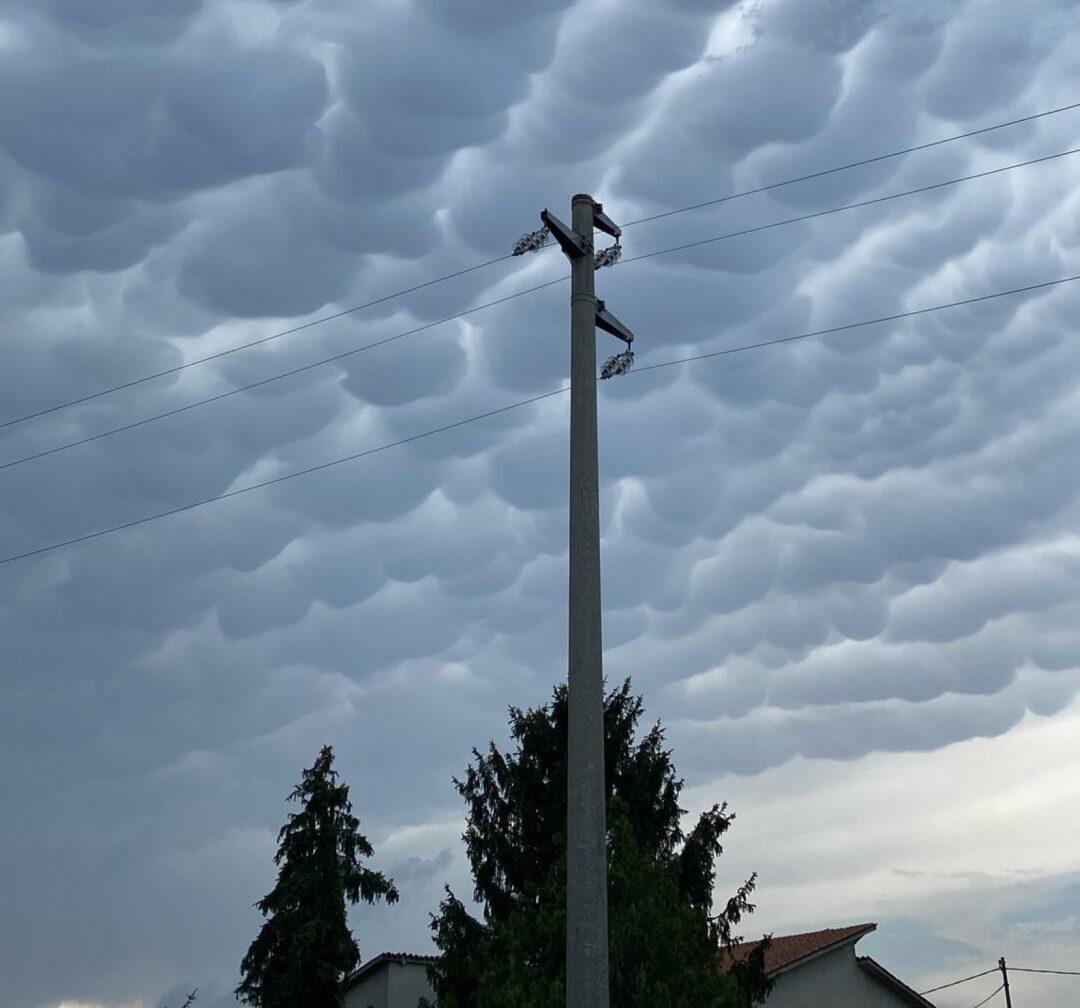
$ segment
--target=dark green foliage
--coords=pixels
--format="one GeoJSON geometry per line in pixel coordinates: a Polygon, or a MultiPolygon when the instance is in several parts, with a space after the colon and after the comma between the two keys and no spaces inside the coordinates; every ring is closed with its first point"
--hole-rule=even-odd
{"type": "MultiPolygon", "coordinates": [[[[605,720],[609,842],[609,936],[612,1008],[748,1008],[768,992],[763,973],[763,950],[732,975],[718,969],[719,949],[738,940],[731,931],[753,907],[748,901],[755,881],[751,878],[731,897],[718,917],[711,914],[716,859],[722,852],[720,840],[735,818],[721,805],[704,812],[688,835],[680,829],[682,781],[676,777],[659,723],[638,740],[637,730],[644,706],[625,683],[606,698],[605,720]]],[[[527,711],[511,708],[510,723],[515,750],[507,756],[491,744],[455,783],[470,811],[464,839],[484,919],[476,920],[449,889],[431,926],[443,959],[430,970],[439,1008],[563,1008],[565,957],[566,688],[559,686],[549,706],[527,711]]]]}
{"type": "Polygon", "coordinates": [[[374,854],[370,843],[359,831],[360,822],[352,813],[348,785],[338,784],[332,747],[324,746],[312,768],[304,771],[301,783],[289,794],[289,800],[300,802],[300,811],[290,815],[279,833],[275,862],[279,867],[277,883],[271,893],[255,904],[267,919],[241,963],[242,982],[235,991],[237,999],[259,1008],[340,1008],[342,979],[357,965],[360,955],[347,923],[346,903],[396,901],[399,895],[391,881],[360,863],[374,854]]]}

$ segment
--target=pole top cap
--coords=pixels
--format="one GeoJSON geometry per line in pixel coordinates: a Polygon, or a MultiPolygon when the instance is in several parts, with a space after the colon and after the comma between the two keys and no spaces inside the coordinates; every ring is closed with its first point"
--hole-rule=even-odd
{"type": "Polygon", "coordinates": [[[595,205],[595,200],[588,194],[580,193],[572,196],[572,204],[584,201],[595,205]]]}

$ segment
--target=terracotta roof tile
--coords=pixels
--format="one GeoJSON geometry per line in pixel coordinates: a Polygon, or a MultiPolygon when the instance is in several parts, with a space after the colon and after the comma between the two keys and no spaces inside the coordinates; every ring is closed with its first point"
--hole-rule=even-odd
{"type": "Polygon", "coordinates": [[[436,955],[407,953],[403,952],[382,952],[362,964],[347,977],[344,982],[345,987],[348,988],[368,973],[383,963],[392,962],[405,962],[423,964],[434,964],[440,962],[440,956],[436,955]]]}
{"type": "MultiPolygon", "coordinates": [[[[785,936],[773,937],[765,956],[765,970],[767,975],[772,976],[809,957],[862,936],[876,929],[876,923],[866,923],[840,928],[828,928],[817,931],[785,936]]],[[[721,953],[721,968],[726,970],[736,963],[741,962],[759,945],[760,941],[740,943],[721,953]]]]}

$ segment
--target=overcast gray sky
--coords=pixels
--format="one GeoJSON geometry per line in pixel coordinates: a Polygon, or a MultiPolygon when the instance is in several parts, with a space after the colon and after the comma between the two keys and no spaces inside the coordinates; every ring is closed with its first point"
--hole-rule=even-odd
{"type": "MultiPolygon", "coordinates": [[[[1080,15],[1074,1],[962,0],[170,0],[0,0],[0,421],[16,418],[292,327],[504,253],[545,206],[567,218],[571,193],[589,190],[621,222],[1080,101],[1080,15]]],[[[691,811],[727,798],[739,815],[722,863],[719,896],[756,868],[761,879],[749,934],[878,921],[866,950],[920,989],[989,967],[1002,953],[1017,965],[1080,970],[1080,531],[1078,284],[1038,292],[620,379],[600,388],[606,666],[611,681],[629,675],[668,729],[691,811]]],[[[565,672],[567,399],[557,398],[267,489],[0,567],[4,899],[0,899],[1,1008],[157,1008],[198,984],[205,1008],[229,1005],[240,958],[261,922],[251,905],[272,886],[274,841],[290,787],[323,743],[332,743],[381,867],[399,881],[401,904],[352,919],[363,953],[429,949],[427,919],[446,880],[466,896],[461,805],[449,783],[474,745],[505,736],[505,706],[541,703],[565,672]]],[[[0,472],[0,559],[374,447],[561,386],[567,375],[567,289],[560,284],[301,375],[0,472]]],[[[1078,158],[1070,157],[601,272],[599,292],[636,333],[641,365],[949,302],[1080,273],[1078,158]]],[[[548,249],[0,431],[0,463],[50,449],[412,328],[564,274],[563,257],[548,249]]],[[[626,230],[626,257],[1076,148],[1080,109],[626,230]]],[[[1021,976],[1014,983],[1023,1008],[1049,1008],[1079,994],[1078,979],[1021,976]]],[[[989,992],[978,981],[939,1002],[961,1008],[989,992]]]]}

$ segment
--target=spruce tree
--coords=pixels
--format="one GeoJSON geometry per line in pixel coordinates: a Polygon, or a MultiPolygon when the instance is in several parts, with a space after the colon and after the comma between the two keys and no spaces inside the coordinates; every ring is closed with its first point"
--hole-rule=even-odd
{"type": "Polygon", "coordinates": [[[257,1008],[340,1008],[342,980],[359,962],[359,950],[348,927],[346,903],[396,901],[399,896],[391,880],[361,864],[361,859],[373,857],[373,847],[359,831],[360,822],[352,813],[348,786],[338,782],[332,747],[324,745],[312,768],[303,771],[302,779],[287,798],[301,805],[279,832],[275,862],[279,868],[276,887],[256,905],[266,919],[241,964],[242,981],[235,991],[237,999],[257,1008]]]}
{"type": "MultiPolygon", "coordinates": [[[[681,827],[680,789],[660,723],[637,739],[643,704],[626,683],[605,698],[605,732],[609,853],[609,938],[612,1008],[748,1008],[769,991],[763,970],[764,946],[734,973],[721,973],[719,950],[738,940],[732,931],[751,910],[752,876],[729,898],[719,914],[712,913],[716,860],[722,851],[720,840],[735,818],[722,804],[705,811],[686,834],[681,827]]],[[[528,711],[509,710],[514,751],[505,755],[492,742],[484,754],[477,749],[463,779],[453,781],[469,808],[464,838],[483,919],[476,919],[449,888],[431,927],[443,957],[430,973],[439,1008],[562,1008],[565,1002],[565,866],[567,693],[560,685],[548,706],[528,711]]]]}

